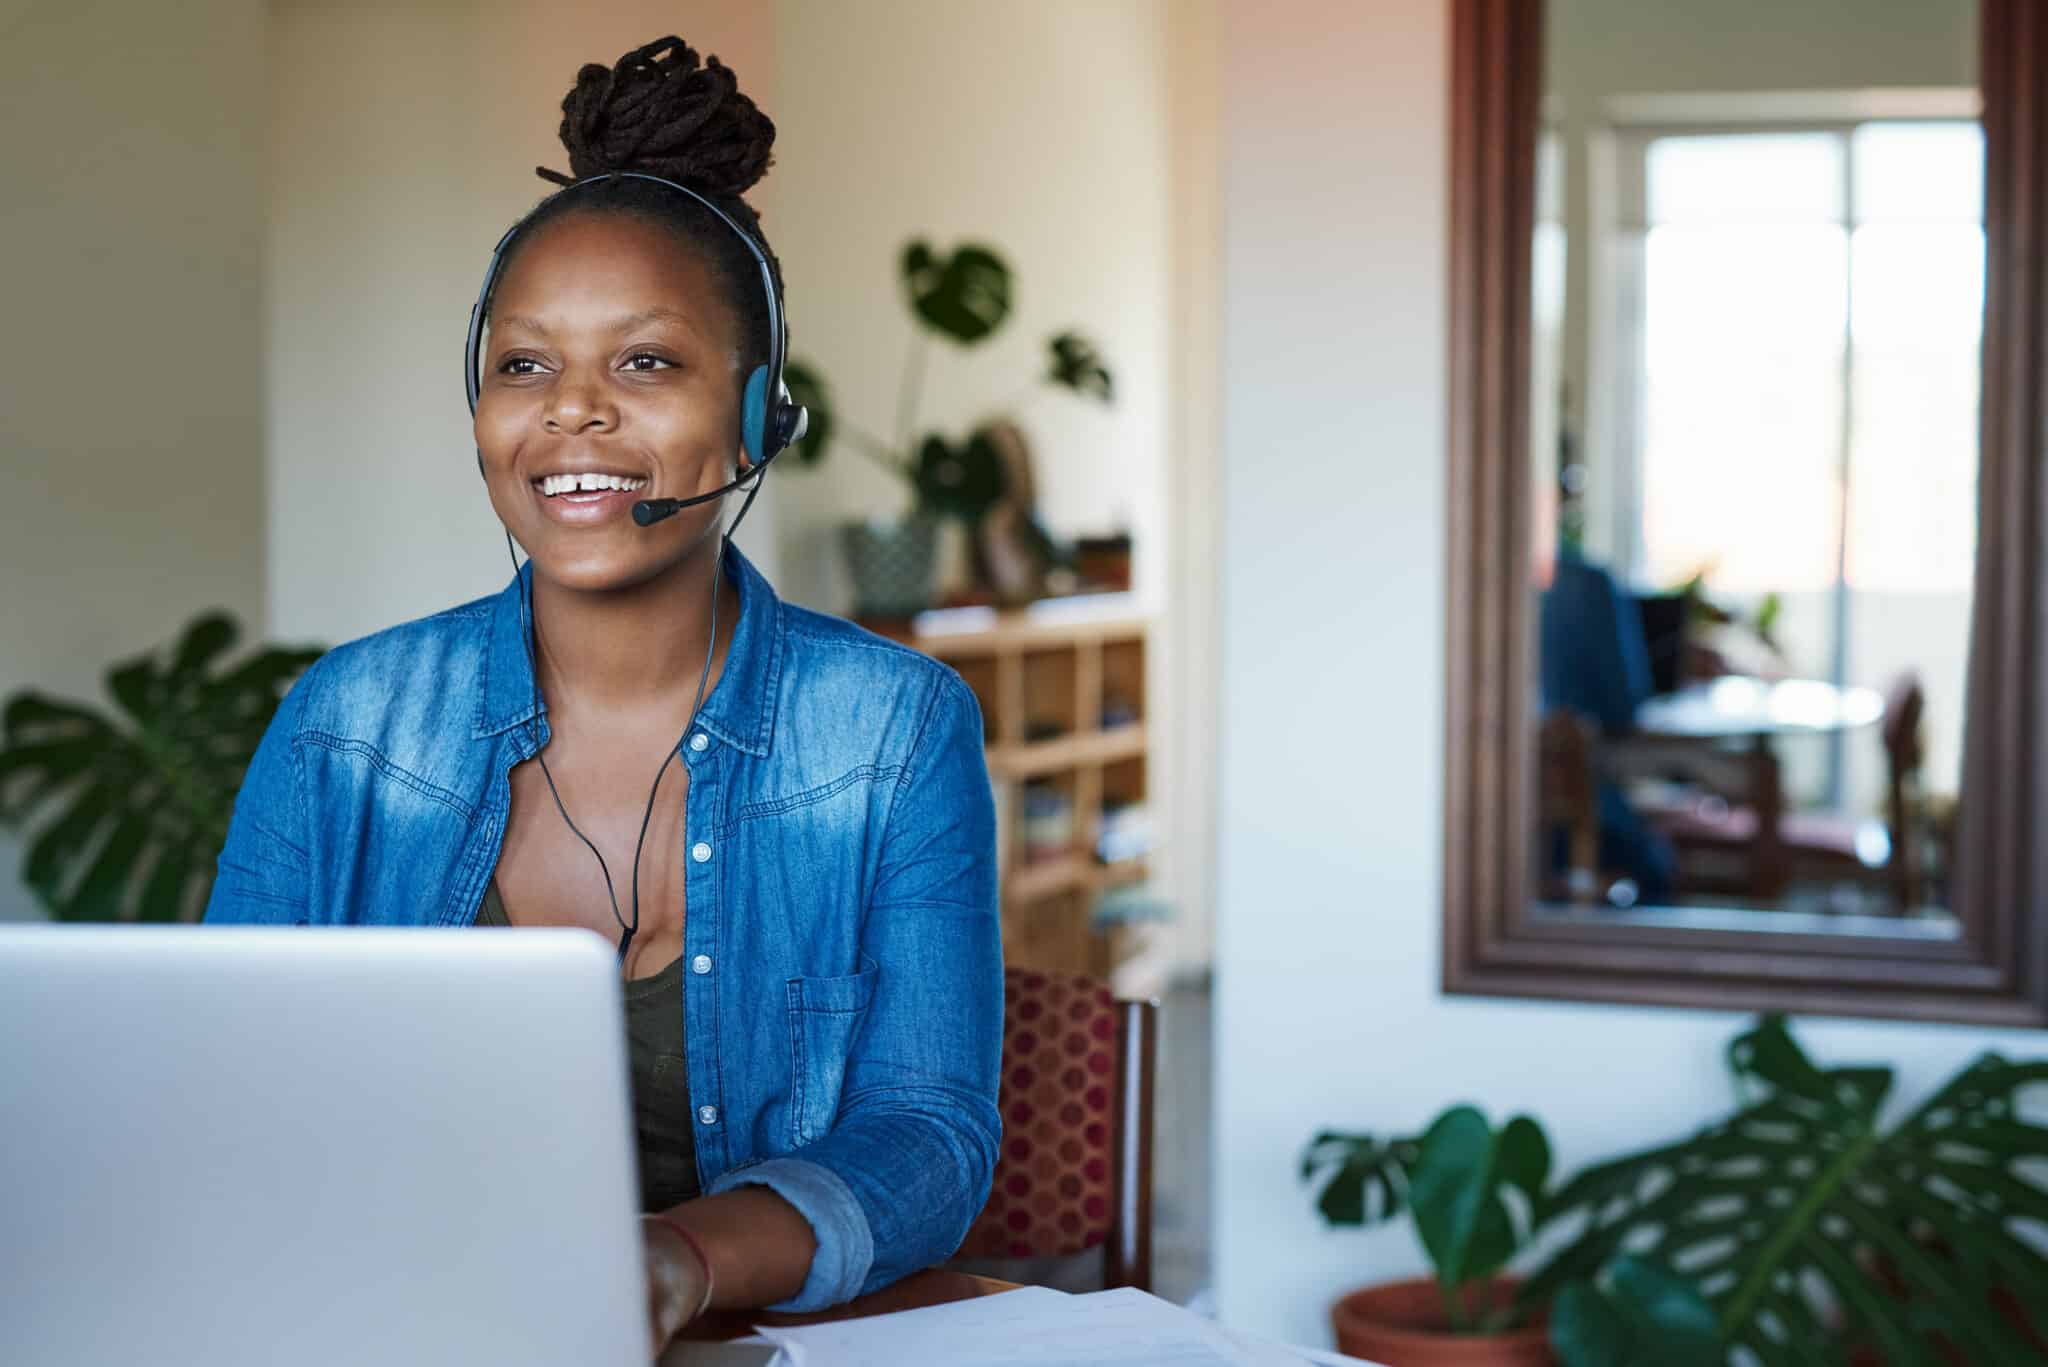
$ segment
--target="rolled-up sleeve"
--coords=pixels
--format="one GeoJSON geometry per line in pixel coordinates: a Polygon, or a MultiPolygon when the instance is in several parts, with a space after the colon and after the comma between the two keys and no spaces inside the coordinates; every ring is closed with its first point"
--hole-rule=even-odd
{"type": "Polygon", "coordinates": [[[853,1049],[836,1119],[826,1135],[793,1153],[724,1174],[711,1185],[712,1192],[755,1183],[776,1191],[808,1220],[818,1249],[802,1290],[773,1309],[809,1312],[842,1302],[950,1257],[986,1200],[1000,1142],[997,1100],[1003,1003],[992,795],[984,757],[981,714],[973,693],[949,670],[936,687],[901,777],[887,825],[875,889],[865,914],[862,948],[879,970],[869,1016],[853,1049]]]}

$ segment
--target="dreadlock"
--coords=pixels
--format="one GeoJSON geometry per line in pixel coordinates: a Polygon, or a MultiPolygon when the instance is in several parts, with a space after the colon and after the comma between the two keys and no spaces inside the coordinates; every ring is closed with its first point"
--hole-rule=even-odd
{"type": "MultiPolygon", "coordinates": [[[[538,176],[562,187],[609,172],[636,171],[677,182],[705,196],[751,236],[767,258],[779,291],[782,282],[779,262],[762,234],[758,216],[742,197],[771,167],[775,125],[737,86],[735,74],[714,56],[704,58],[673,34],[626,53],[614,67],[584,64],[563,101],[559,135],[569,158],[570,174],[537,166],[538,176]]],[[[546,202],[529,219],[498,274],[501,281],[519,251],[546,223],[571,214],[622,214],[670,231],[703,253],[740,325],[742,375],[766,361],[769,348],[767,307],[752,257],[729,229],[693,200],[645,180],[616,180],[546,202]]]]}

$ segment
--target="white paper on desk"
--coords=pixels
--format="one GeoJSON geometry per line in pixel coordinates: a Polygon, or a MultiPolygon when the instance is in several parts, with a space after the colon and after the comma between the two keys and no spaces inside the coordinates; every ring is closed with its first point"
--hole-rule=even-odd
{"type": "Polygon", "coordinates": [[[1042,1288],[1024,1289],[897,1314],[793,1328],[765,1327],[756,1331],[779,1347],[791,1367],[898,1367],[907,1363],[941,1363],[956,1367],[1258,1367],[1272,1359],[1246,1353],[1210,1322],[1157,1298],[1128,1288],[1085,1295],[1069,1295],[1042,1288]]]}

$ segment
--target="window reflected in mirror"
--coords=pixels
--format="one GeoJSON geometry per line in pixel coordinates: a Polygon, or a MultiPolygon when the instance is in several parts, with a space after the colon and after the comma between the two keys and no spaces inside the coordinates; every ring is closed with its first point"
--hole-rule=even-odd
{"type": "MultiPolygon", "coordinates": [[[[1790,0],[1771,24],[1735,25],[1720,7],[1710,36],[1668,6],[1550,0],[1532,262],[1531,453],[1536,729],[1533,857],[1538,917],[1939,939],[1958,934],[1951,910],[1975,551],[1981,325],[1984,299],[1983,146],[1973,85],[1974,4],[1915,4],[1912,23],[1862,26],[1799,52],[1790,0]]],[[[1814,35],[1842,5],[1809,0],[1814,35]]]]}

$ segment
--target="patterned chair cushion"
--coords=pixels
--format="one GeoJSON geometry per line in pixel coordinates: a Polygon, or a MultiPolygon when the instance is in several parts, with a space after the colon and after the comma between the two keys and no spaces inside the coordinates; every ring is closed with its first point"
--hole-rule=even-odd
{"type": "Polygon", "coordinates": [[[1117,1004],[1107,984],[1091,978],[1010,969],[1006,971],[1005,1025],[999,1097],[1004,1136],[988,1202],[964,1240],[959,1256],[985,1258],[1062,1257],[1103,1245],[1110,1231],[1117,1004]]]}

